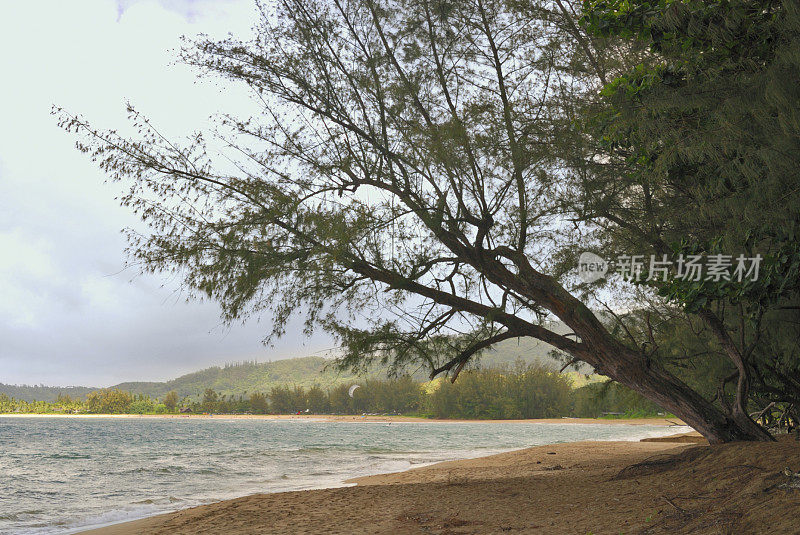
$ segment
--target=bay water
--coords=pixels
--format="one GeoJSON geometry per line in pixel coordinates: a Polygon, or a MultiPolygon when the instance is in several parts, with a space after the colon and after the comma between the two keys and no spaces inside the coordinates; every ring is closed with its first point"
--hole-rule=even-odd
{"type": "Polygon", "coordinates": [[[343,486],[345,480],[357,476],[400,471],[435,462],[481,456],[538,445],[587,440],[631,440],[689,431],[686,427],[632,425],[471,422],[391,422],[256,419],[0,417],[0,534],[46,535],[72,533],[86,528],[134,519],[249,494],[343,486]]]}

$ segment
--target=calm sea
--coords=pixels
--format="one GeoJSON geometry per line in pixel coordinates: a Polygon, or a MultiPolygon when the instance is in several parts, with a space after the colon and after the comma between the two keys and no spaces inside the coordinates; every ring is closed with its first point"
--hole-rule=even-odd
{"type": "Polygon", "coordinates": [[[87,527],[119,522],[248,494],[341,486],[344,480],[355,476],[399,471],[433,462],[479,456],[536,445],[585,440],[636,440],[646,437],[688,431],[689,428],[621,425],[502,423],[404,423],[336,422],[301,420],[187,419],[102,419],[0,418],[0,534],[47,534],[70,533],[87,527]]]}

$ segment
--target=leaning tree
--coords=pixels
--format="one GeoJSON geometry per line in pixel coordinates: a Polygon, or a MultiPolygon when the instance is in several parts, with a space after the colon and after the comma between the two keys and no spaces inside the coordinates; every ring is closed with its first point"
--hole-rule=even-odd
{"type": "Polygon", "coordinates": [[[435,374],[457,374],[476,353],[504,340],[525,336],[544,341],[673,412],[713,442],[767,439],[759,427],[732,418],[668,371],[642,349],[624,344],[569,288],[570,275],[561,271],[561,255],[578,236],[563,180],[569,171],[556,148],[575,118],[576,100],[595,94],[616,66],[580,27],[572,2],[400,0],[278,0],[259,5],[259,20],[252,41],[200,39],[182,52],[182,60],[206,72],[249,87],[262,111],[253,117],[222,116],[218,132],[225,146],[212,151],[200,133],[183,143],[165,138],[149,121],[130,110],[141,135],[133,139],[95,128],[79,117],[62,114],[63,127],[83,134],[78,144],[113,178],[131,184],[122,200],[152,226],[149,235],[131,234],[131,254],[147,271],[178,270],[189,288],[220,301],[228,321],[270,310],[274,324],[272,335],[281,335],[293,314],[303,314],[308,330],[320,327],[336,335],[344,348],[341,365],[357,367],[378,359],[396,366],[422,362],[435,374]],[[556,317],[573,331],[565,336],[547,326],[556,317]]]}

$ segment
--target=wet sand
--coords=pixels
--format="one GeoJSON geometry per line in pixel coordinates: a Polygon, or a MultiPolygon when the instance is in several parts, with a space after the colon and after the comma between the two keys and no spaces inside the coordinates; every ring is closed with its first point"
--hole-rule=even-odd
{"type": "Polygon", "coordinates": [[[683,533],[714,534],[737,533],[799,533],[800,490],[784,490],[777,486],[789,479],[782,472],[785,466],[800,471],[800,443],[785,435],[776,443],[739,443],[710,447],[695,433],[672,442],[651,440],[639,442],[583,442],[541,446],[475,459],[447,462],[398,473],[364,477],[351,480],[355,487],[253,495],[85,532],[94,535],[168,534],[341,533],[531,533],[552,534],[683,533]]]}

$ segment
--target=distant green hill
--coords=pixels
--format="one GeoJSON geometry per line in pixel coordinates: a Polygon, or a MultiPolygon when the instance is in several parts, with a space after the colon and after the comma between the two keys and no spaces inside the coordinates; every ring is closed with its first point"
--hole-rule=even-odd
{"type": "MultiPolygon", "coordinates": [[[[235,363],[212,367],[187,374],[165,382],[124,382],[110,387],[138,394],[145,394],[151,397],[161,398],[168,392],[173,390],[181,397],[199,398],[207,388],[212,388],[218,393],[226,395],[242,395],[253,392],[268,392],[273,386],[284,385],[308,387],[317,384],[325,388],[345,382],[355,381],[357,377],[349,373],[341,373],[327,367],[333,361],[319,356],[311,356],[260,363],[252,362],[235,363]]],[[[8,385],[0,383],[0,394],[27,401],[54,401],[60,393],[80,398],[99,388],[83,387],[55,387],[19,385],[8,385]]]]}
{"type": "MultiPolygon", "coordinates": [[[[532,338],[508,339],[498,344],[480,357],[477,364],[481,367],[498,367],[504,365],[513,365],[516,361],[521,360],[526,363],[537,363],[558,370],[566,364],[550,355],[554,348],[543,342],[532,338]]],[[[573,366],[564,371],[576,371],[586,374],[592,373],[592,367],[582,362],[577,367],[573,366]]]]}
{"type": "MultiPolygon", "coordinates": [[[[223,395],[246,395],[253,392],[267,392],[274,386],[284,385],[308,387],[317,384],[325,389],[342,383],[353,382],[364,378],[345,372],[339,372],[328,366],[332,361],[324,357],[310,356],[259,363],[245,362],[207,368],[164,382],[125,382],[111,387],[160,399],[168,392],[174,390],[180,397],[199,398],[208,387],[223,395]]],[[[550,355],[552,348],[542,342],[529,338],[508,340],[483,353],[474,366],[490,368],[514,364],[518,360],[528,363],[538,363],[558,370],[564,364],[550,355]]],[[[59,394],[66,394],[72,397],[81,397],[98,388],[82,387],[58,387],[5,385],[0,383],[0,392],[22,400],[54,401],[59,394]]],[[[420,381],[427,380],[427,373],[418,370],[413,376],[420,381]]],[[[382,370],[377,370],[367,375],[374,377],[386,376],[382,370]]],[[[583,373],[591,373],[591,368],[584,365],[578,370],[583,373]]]]}
{"type": "Polygon", "coordinates": [[[152,397],[160,397],[173,390],[181,397],[199,398],[208,387],[223,395],[243,395],[254,392],[268,392],[273,386],[284,385],[308,387],[317,384],[325,388],[356,379],[352,374],[338,372],[326,367],[332,360],[317,356],[278,360],[264,363],[247,362],[209,368],[188,374],[166,382],[126,382],[112,387],[132,392],[146,394],[152,397]]]}
{"type": "Polygon", "coordinates": [[[0,394],[4,394],[17,399],[27,401],[46,401],[50,402],[55,401],[59,394],[68,395],[73,398],[81,398],[91,391],[97,390],[97,388],[77,386],[61,387],[50,387],[42,385],[9,385],[0,383],[0,394]]]}

